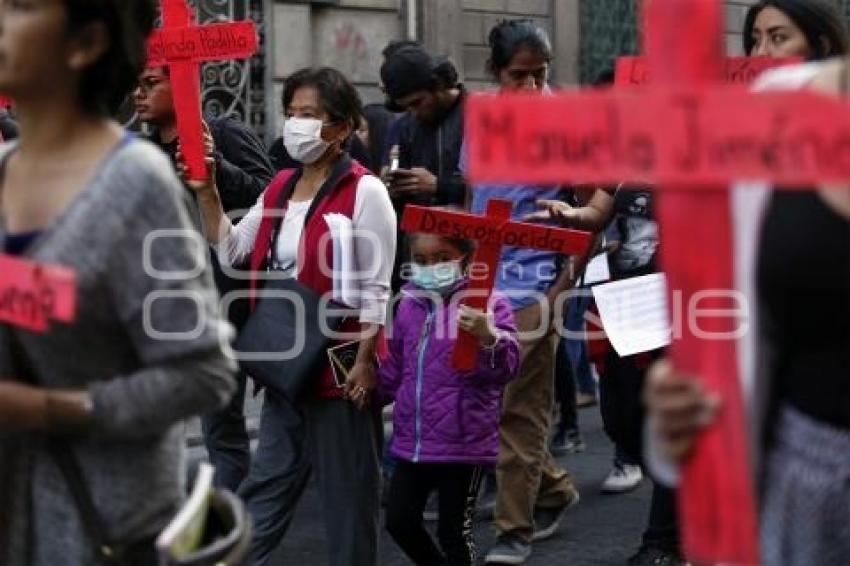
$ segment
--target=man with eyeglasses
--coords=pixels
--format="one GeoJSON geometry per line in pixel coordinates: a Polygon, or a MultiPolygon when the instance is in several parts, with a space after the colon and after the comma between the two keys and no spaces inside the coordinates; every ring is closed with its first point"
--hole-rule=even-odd
{"type": "MultiPolygon", "coordinates": [[[[236,213],[235,223],[255,203],[272,179],[273,171],[263,144],[254,132],[242,123],[232,118],[225,117],[207,120],[210,136],[208,150],[214,156],[216,182],[226,214],[236,213]]],[[[221,411],[205,416],[202,421],[205,442],[211,461],[216,468],[216,485],[235,491],[247,474],[250,464],[250,446],[244,415],[244,406],[246,382],[244,374],[240,373],[238,377],[238,389],[230,404],[221,411]]],[[[148,138],[168,155],[176,165],[176,155],[179,149],[177,122],[172,89],[167,67],[147,68],[139,78],[139,83],[133,97],[138,118],[151,128],[148,138]]],[[[247,289],[247,278],[241,279],[228,277],[219,265],[216,254],[212,252],[211,259],[216,286],[223,296],[232,291],[247,289]]],[[[245,323],[249,314],[247,300],[232,302],[227,314],[229,320],[238,331],[245,323]]],[[[190,214],[200,229],[199,210],[190,210],[190,214]]]]}
{"type": "MultiPolygon", "coordinates": [[[[254,132],[242,123],[230,117],[209,119],[207,123],[213,139],[217,183],[222,193],[222,201],[226,212],[247,209],[253,206],[273,177],[273,171],[263,144],[254,132]]],[[[174,160],[178,147],[177,119],[174,106],[173,93],[167,67],[148,68],[141,75],[138,86],[133,96],[138,118],[152,128],[148,138],[174,160]]]]}

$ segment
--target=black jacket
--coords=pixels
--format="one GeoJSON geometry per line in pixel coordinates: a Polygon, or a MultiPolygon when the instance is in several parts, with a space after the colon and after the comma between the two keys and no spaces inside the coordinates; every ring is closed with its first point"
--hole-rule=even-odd
{"type": "Polygon", "coordinates": [[[274,170],[267,156],[265,146],[255,133],[244,124],[231,118],[215,119],[209,123],[210,130],[216,145],[216,178],[225,211],[251,208],[274,177],[274,170]]]}
{"type": "Polygon", "coordinates": [[[408,114],[401,118],[399,146],[399,166],[404,169],[419,167],[425,168],[438,178],[436,196],[427,199],[413,198],[406,201],[421,204],[442,206],[447,205],[464,206],[466,191],[465,183],[459,167],[464,134],[464,107],[467,94],[461,86],[461,93],[458,99],[437,124],[425,124],[413,118],[408,114]]]}
{"type": "MultiPolygon", "coordinates": [[[[274,176],[274,172],[267,156],[264,145],[254,132],[242,123],[234,119],[226,117],[207,120],[216,148],[216,182],[225,212],[242,211],[246,213],[257,201],[274,176]]],[[[222,294],[232,291],[247,289],[247,279],[236,279],[226,276],[218,263],[216,253],[211,253],[211,259],[216,285],[222,294]]],[[[247,319],[249,312],[247,301],[241,300],[232,304],[227,318],[239,329],[247,319]]],[[[161,142],[158,133],[154,132],[149,139],[164,151],[174,162],[178,144],[177,140],[167,144],[161,142]]]]}
{"type": "MultiPolygon", "coordinates": [[[[226,213],[247,209],[254,205],[274,176],[274,171],[266,153],[264,145],[254,132],[242,123],[232,118],[226,117],[211,119],[207,122],[216,147],[216,183],[221,196],[222,204],[226,213]]],[[[158,132],[154,131],[150,137],[151,141],[161,148],[174,162],[178,144],[177,140],[166,144],[160,140],[158,132]]]]}

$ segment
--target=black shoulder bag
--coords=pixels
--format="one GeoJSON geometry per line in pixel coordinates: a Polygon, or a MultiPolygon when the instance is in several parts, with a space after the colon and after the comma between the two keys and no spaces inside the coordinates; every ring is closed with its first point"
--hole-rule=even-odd
{"type": "MultiPolygon", "coordinates": [[[[255,308],[234,344],[243,370],[255,380],[292,401],[297,401],[316,377],[316,373],[327,359],[326,350],[332,341],[327,332],[338,330],[349,316],[341,314],[342,306],[334,304],[324,304],[320,295],[293,278],[275,278],[267,281],[255,308]]],[[[331,193],[350,170],[352,160],[346,154],[336,165],[314,198],[305,218],[305,229],[318,206],[331,193]]],[[[297,177],[293,177],[276,206],[281,209],[293,194],[297,177]]],[[[280,218],[272,238],[271,255],[274,255],[283,220],[280,218]]]]}

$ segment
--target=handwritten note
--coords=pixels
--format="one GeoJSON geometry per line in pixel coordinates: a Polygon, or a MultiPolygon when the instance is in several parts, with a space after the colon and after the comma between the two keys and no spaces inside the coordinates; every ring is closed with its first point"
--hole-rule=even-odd
{"type": "Polygon", "coordinates": [[[68,323],[73,322],[76,314],[76,274],[67,268],[42,264],[6,255],[0,253],[0,322],[35,332],[46,332],[51,321],[56,321],[68,323]]]}
{"type": "Polygon", "coordinates": [[[607,252],[596,255],[587,265],[582,280],[583,285],[588,286],[609,281],[611,277],[608,255],[607,252]]]}
{"type": "Polygon", "coordinates": [[[623,357],[653,350],[669,345],[671,341],[671,327],[668,314],[666,277],[662,274],[653,274],[645,276],[618,281],[595,286],[592,290],[604,329],[610,342],[618,354],[623,357]]]}

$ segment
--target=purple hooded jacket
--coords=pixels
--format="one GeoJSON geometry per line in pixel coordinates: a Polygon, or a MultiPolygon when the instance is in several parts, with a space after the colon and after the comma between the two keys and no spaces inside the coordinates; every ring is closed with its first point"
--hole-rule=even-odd
{"type": "Polygon", "coordinates": [[[503,297],[495,294],[491,303],[496,326],[502,331],[498,342],[491,348],[481,348],[476,370],[463,372],[453,368],[451,361],[455,341],[449,331],[456,334],[458,301],[451,298],[466,286],[465,281],[437,305],[414,285],[409,284],[401,291],[406,294],[401,301],[395,318],[389,343],[389,356],[382,364],[379,374],[379,393],[386,403],[395,400],[391,452],[401,459],[414,462],[488,464],[495,463],[498,452],[498,434],[503,387],[516,375],[519,364],[519,347],[516,337],[516,328],[510,303],[503,297]]]}

